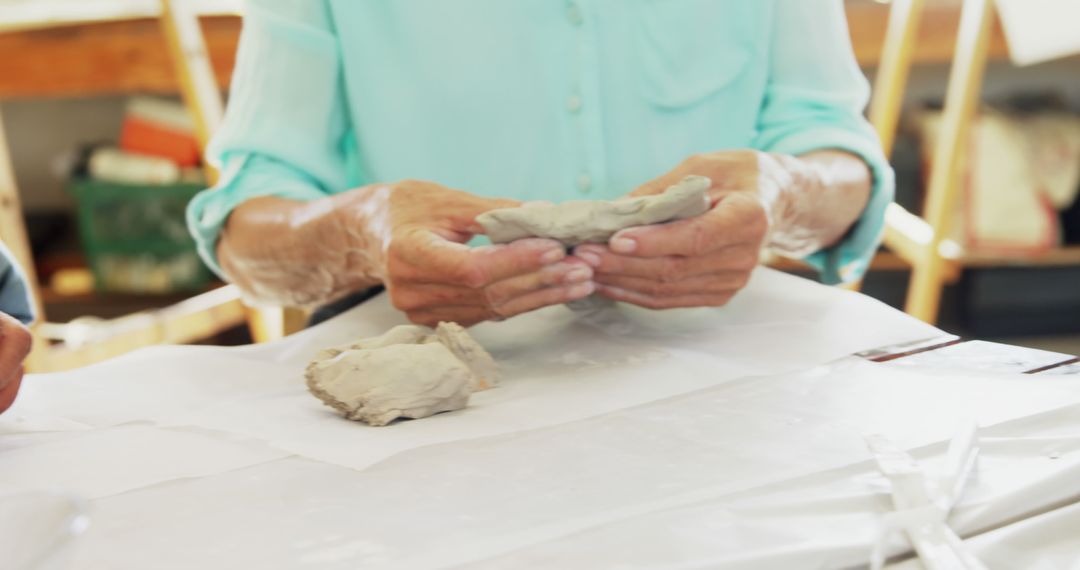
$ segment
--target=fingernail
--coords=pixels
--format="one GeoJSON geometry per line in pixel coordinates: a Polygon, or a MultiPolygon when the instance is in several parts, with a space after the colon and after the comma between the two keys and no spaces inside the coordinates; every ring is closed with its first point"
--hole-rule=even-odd
{"type": "Polygon", "coordinates": [[[611,250],[617,253],[626,254],[633,253],[637,245],[636,241],[627,237],[618,237],[611,240],[609,246],[611,250]]]}
{"type": "Polygon", "coordinates": [[[576,299],[585,297],[591,294],[595,291],[595,285],[592,281],[580,284],[579,284],[569,288],[567,292],[568,297],[572,299],[576,299]]]}
{"type": "Polygon", "coordinates": [[[599,255],[591,251],[579,251],[575,250],[574,255],[579,258],[586,262],[589,266],[594,267],[599,267],[601,260],[599,255]]]}
{"type": "Polygon", "coordinates": [[[578,266],[567,273],[564,277],[564,283],[580,283],[589,280],[593,274],[592,270],[588,267],[578,266]]]}
{"type": "Polygon", "coordinates": [[[550,264],[562,260],[566,255],[565,249],[557,248],[558,249],[553,249],[541,255],[540,260],[542,264],[550,264]]]}

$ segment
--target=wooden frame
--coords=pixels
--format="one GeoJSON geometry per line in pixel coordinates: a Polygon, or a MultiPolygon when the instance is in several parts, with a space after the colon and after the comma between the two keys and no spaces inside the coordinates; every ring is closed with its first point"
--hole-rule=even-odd
{"type": "Polygon", "coordinates": [[[941,294],[946,281],[947,261],[942,254],[942,245],[950,229],[952,215],[956,208],[961,189],[962,168],[966,158],[972,123],[978,109],[988,54],[990,30],[994,19],[993,0],[965,0],[957,40],[956,56],[951,70],[943,113],[940,138],[934,153],[926,196],[926,220],[932,230],[929,242],[925,244],[922,258],[914,263],[905,306],[906,312],[927,322],[935,322],[939,311],[941,294]]]}
{"type": "MultiPolygon", "coordinates": [[[[224,105],[197,13],[189,0],[160,0],[161,12],[160,22],[171,59],[179,79],[181,94],[195,124],[196,136],[202,151],[206,149],[212,135],[220,126],[224,117],[224,105]]],[[[247,307],[249,329],[255,342],[264,342],[277,339],[302,329],[306,322],[307,312],[301,309],[247,307]]],[[[218,173],[211,165],[205,164],[207,179],[212,184],[216,182],[218,173]]]]}
{"type": "MultiPolygon", "coordinates": [[[[960,176],[968,145],[968,136],[978,105],[994,21],[992,0],[964,0],[956,43],[955,56],[949,77],[940,138],[930,167],[931,173],[926,193],[926,220],[918,217],[896,204],[891,205],[886,216],[885,244],[913,267],[904,309],[910,314],[931,323],[936,321],[943,285],[958,276],[959,267],[955,261],[963,255],[958,245],[946,239],[960,190],[960,176]]],[[[883,55],[870,112],[871,120],[878,132],[887,155],[891,153],[902,108],[902,102],[925,0],[894,0],[883,55]]]]}
{"type": "MultiPolygon", "coordinates": [[[[34,326],[34,349],[27,363],[28,371],[39,372],[64,370],[94,363],[143,347],[156,344],[193,342],[235,326],[247,320],[250,312],[242,303],[239,289],[229,286],[210,291],[168,307],[95,323],[87,333],[91,336],[85,343],[73,340],[79,331],[78,325],[59,325],[45,322],[41,298],[15,183],[8,147],[0,119],[0,238],[11,247],[19,263],[27,270],[39,320],[34,326]]],[[[193,13],[173,10],[174,6],[167,0],[162,0],[162,27],[171,52],[178,62],[177,67],[189,107],[200,110],[195,114],[198,140],[204,147],[214,129],[220,124],[223,109],[196,17],[193,13]]],[[[260,324],[252,328],[261,331],[269,329],[263,319],[252,319],[260,324]]],[[[255,336],[258,341],[282,335],[261,333],[255,336]]],[[[275,331],[282,331],[286,321],[283,317],[278,319],[275,331]]]]}
{"type": "MultiPolygon", "coordinates": [[[[55,97],[84,97],[90,95],[141,93],[174,94],[179,92],[179,79],[170,69],[170,57],[163,41],[157,14],[145,13],[113,14],[110,20],[28,22],[0,33],[0,53],[18,53],[20,57],[0,58],[0,98],[55,97]]],[[[230,82],[241,24],[239,16],[221,13],[232,11],[226,7],[209,14],[204,10],[207,6],[220,4],[221,0],[196,0],[204,39],[219,87],[226,88],[230,82]]],[[[885,57],[882,38],[887,36],[891,10],[886,4],[864,0],[850,0],[845,6],[852,41],[858,63],[863,66],[875,66],[885,57]]],[[[914,45],[912,62],[917,65],[946,63],[951,60],[954,47],[952,39],[961,13],[955,4],[933,2],[926,7],[924,20],[914,45]]],[[[991,39],[991,58],[1005,60],[1008,55],[1003,32],[995,26],[991,39]]],[[[7,10],[14,10],[0,2],[0,21],[18,21],[7,10]]],[[[18,1],[15,6],[30,3],[18,1]]]]}
{"type": "MultiPolygon", "coordinates": [[[[940,133],[931,164],[925,202],[925,218],[914,215],[898,205],[892,204],[886,214],[885,245],[913,268],[904,309],[910,314],[931,323],[937,320],[944,285],[957,279],[964,267],[1034,266],[1060,266],[1080,264],[1080,247],[1059,248],[1037,257],[1008,257],[967,253],[961,244],[947,238],[962,188],[962,175],[972,126],[977,114],[985,69],[994,52],[994,39],[999,32],[992,0],[964,0],[956,39],[955,56],[949,77],[940,133]]],[[[879,133],[886,154],[890,151],[895,138],[906,82],[920,33],[916,31],[923,16],[925,0],[893,0],[890,22],[870,112],[871,121],[879,133]]]]}

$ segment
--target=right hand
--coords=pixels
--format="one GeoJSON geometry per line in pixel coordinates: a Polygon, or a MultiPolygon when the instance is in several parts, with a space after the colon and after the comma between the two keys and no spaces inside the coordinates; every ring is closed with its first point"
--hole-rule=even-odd
{"type": "Polygon", "coordinates": [[[466,326],[485,320],[499,320],[550,305],[556,305],[584,298],[594,291],[593,270],[581,260],[567,255],[564,246],[555,240],[534,238],[519,240],[509,244],[471,248],[464,244],[483,230],[475,222],[476,216],[493,209],[521,205],[513,200],[483,198],[428,182],[407,180],[391,185],[374,185],[354,190],[341,197],[351,206],[338,210],[346,217],[346,227],[363,224],[367,231],[357,234],[357,240],[375,243],[355,244],[380,257],[381,277],[395,307],[405,312],[411,322],[433,326],[440,321],[453,321],[466,326]]]}
{"type": "Polygon", "coordinates": [[[14,402],[24,374],[23,362],[30,352],[32,345],[32,338],[28,329],[20,322],[7,314],[0,312],[0,414],[8,409],[14,402]]]}

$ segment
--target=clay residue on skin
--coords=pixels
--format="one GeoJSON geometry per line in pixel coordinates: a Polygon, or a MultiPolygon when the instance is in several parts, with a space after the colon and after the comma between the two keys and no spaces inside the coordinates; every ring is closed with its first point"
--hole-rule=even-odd
{"type": "Polygon", "coordinates": [[[412,325],[399,326],[378,337],[363,339],[352,344],[321,350],[308,366],[305,375],[310,392],[349,419],[361,421],[374,426],[383,426],[399,418],[423,418],[442,412],[465,408],[472,392],[492,387],[498,381],[498,371],[494,359],[458,324],[443,322],[435,329],[412,325]]]}
{"type": "Polygon", "coordinates": [[[505,243],[524,238],[535,237],[555,239],[570,248],[585,243],[606,243],[618,231],[631,227],[656,224],[693,217],[705,213],[710,207],[706,192],[711,185],[710,179],[700,176],[689,176],[660,194],[610,201],[572,201],[559,204],[543,204],[493,210],[480,215],[476,219],[493,243],[505,243]]]}

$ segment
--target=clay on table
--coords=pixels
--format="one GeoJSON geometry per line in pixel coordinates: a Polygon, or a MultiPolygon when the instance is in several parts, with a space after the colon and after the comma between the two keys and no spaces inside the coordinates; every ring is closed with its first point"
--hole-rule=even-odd
{"type": "Polygon", "coordinates": [[[308,366],[305,375],[310,392],[349,419],[362,421],[374,426],[383,426],[399,418],[423,418],[442,412],[464,408],[473,392],[493,386],[498,381],[498,371],[494,359],[458,324],[443,322],[435,329],[412,325],[395,327],[383,335],[320,351],[308,366]]]}

